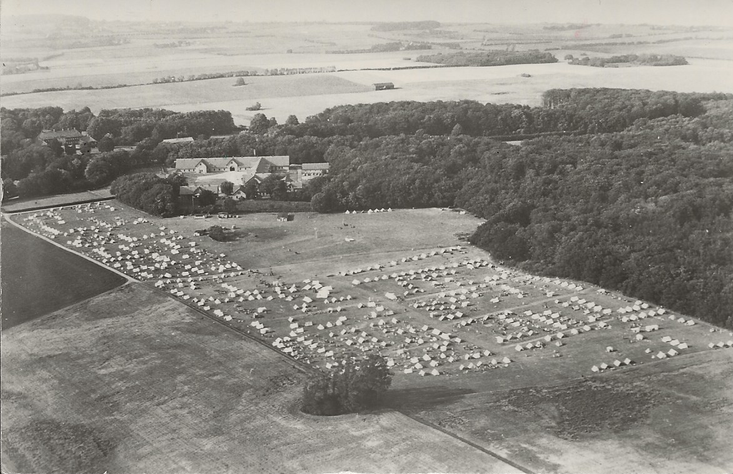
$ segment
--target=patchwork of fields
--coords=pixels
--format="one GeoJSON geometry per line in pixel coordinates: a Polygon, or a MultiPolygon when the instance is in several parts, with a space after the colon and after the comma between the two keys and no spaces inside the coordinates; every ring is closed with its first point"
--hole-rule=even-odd
{"type": "Polygon", "coordinates": [[[238,124],[247,125],[256,112],[245,110],[256,101],[261,102],[265,114],[282,122],[293,113],[302,120],[329,107],[347,104],[410,100],[422,101],[445,100],[476,100],[483,103],[514,103],[533,106],[540,106],[542,93],[550,88],[596,87],[634,88],[686,92],[733,92],[729,78],[733,73],[733,66],[728,60],[690,59],[690,65],[671,67],[636,67],[631,75],[624,69],[584,67],[562,63],[473,68],[469,67],[373,71],[352,71],[291,76],[250,77],[246,86],[234,87],[232,78],[104,90],[48,92],[5,97],[3,103],[6,108],[60,106],[67,110],[89,106],[95,114],[104,108],[155,107],[184,112],[209,109],[230,111],[238,124]],[[372,85],[376,82],[392,82],[398,87],[394,90],[374,91],[372,85]],[[527,73],[532,77],[520,77],[527,73]]]}

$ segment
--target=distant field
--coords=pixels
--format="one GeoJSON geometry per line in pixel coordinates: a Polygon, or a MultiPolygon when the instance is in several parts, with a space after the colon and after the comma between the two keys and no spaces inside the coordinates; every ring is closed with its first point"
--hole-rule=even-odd
{"type": "Polygon", "coordinates": [[[88,106],[96,112],[103,108],[126,107],[158,107],[181,111],[220,109],[231,111],[237,124],[248,124],[255,112],[245,110],[256,101],[261,102],[265,114],[283,121],[292,113],[302,119],[337,105],[402,100],[476,100],[480,102],[523,104],[533,106],[541,105],[541,94],[550,88],[598,87],[636,88],[688,92],[733,92],[733,85],[729,79],[733,74],[733,62],[720,60],[690,59],[690,65],[671,67],[636,67],[631,74],[626,69],[580,68],[563,63],[475,68],[446,68],[379,71],[361,71],[295,76],[250,78],[246,87],[232,87],[234,80],[230,78],[177,84],[167,84],[98,91],[65,91],[6,97],[2,101],[6,108],[58,105],[66,109],[88,106]],[[373,91],[373,82],[394,82],[397,90],[373,91]],[[532,77],[520,77],[528,73],[532,77]]]}
{"type": "Polygon", "coordinates": [[[154,472],[158,473],[289,472],[461,472],[513,473],[520,472],[484,453],[393,411],[321,419],[300,414],[297,407],[303,376],[285,358],[214,323],[181,304],[141,284],[132,284],[2,334],[3,379],[2,384],[3,466],[10,472],[154,472]]]}
{"type": "Polygon", "coordinates": [[[10,224],[3,220],[1,225],[2,233],[2,318],[2,328],[5,330],[63,307],[84,300],[120,285],[125,282],[124,278],[94,263],[65,251],[10,224]]]}

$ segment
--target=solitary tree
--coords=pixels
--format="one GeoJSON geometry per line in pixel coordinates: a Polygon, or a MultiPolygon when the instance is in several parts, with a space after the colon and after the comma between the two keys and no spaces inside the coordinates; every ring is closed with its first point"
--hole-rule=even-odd
{"type": "Polygon", "coordinates": [[[270,126],[270,123],[265,114],[259,113],[255,114],[250,123],[250,127],[249,128],[250,132],[257,134],[262,134],[266,133],[270,126]]]}
{"type": "Polygon", "coordinates": [[[202,189],[197,198],[198,204],[203,207],[216,205],[217,196],[214,192],[204,189],[202,189]]]}
{"type": "Polygon", "coordinates": [[[317,415],[334,415],[360,411],[378,405],[391,384],[391,374],[383,357],[378,354],[372,354],[363,359],[347,358],[338,365],[336,371],[327,374],[319,373],[305,383],[301,408],[304,412],[317,415]]]}
{"type": "Polygon", "coordinates": [[[234,85],[235,86],[242,86],[246,85],[246,83],[245,81],[242,77],[238,77],[234,85]]]}
{"type": "Polygon", "coordinates": [[[224,211],[228,214],[232,214],[236,212],[237,210],[237,205],[235,200],[230,197],[228,197],[224,200],[223,205],[224,211]]]}
{"type": "Polygon", "coordinates": [[[260,103],[258,102],[254,102],[256,103],[251,106],[247,107],[246,110],[251,111],[256,111],[261,110],[262,107],[260,103]]]}
{"type": "Polygon", "coordinates": [[[246,183],[244,185],[244,191],[247,199],[256,199],[259,193],[258,190],[259,186],[255,179],[251,179],[246,183]]]}
{"type": "Polygon", "coordinates": [[[105,136],[100,140],[99,141],[97,147],[100,152],[106,152],[113,151],[115,146],[114,141],[111,137],[107,136],[105,136]]]}
{"type": "Polygon", "coordinates": [[[223,181],[219,186],[220,190],[223,194],[228,195],[232,194],[234,189],[234,185],[233,183],[228,181],[223,181]]]}
{"type": "Polygon", "coordinates": [[[299,121],[296,115],[289,115],[285,123],[287,125],[294,126],[299,125],[299,121]]]}

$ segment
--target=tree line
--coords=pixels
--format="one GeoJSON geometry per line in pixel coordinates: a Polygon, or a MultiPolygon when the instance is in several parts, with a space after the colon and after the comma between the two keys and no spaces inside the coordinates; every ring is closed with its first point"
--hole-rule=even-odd
{"type": "Polygon", "coordinates": [[[525,64],[533,64],[554,63],[558,61],[556,57],[548,52],[541,52],[537,50],[532,50],[528,51],[494,51],[466,52],[462,51],[421,55],[415,59],[419,62],[427,62],[456,67],[480,67],[525,64]]]}
{"type": "Polygon", "coordinates": [[[214,134],[226,134],[236,130],[230,113],[223,111],[203,111],[184,113],[153,109],[139,109],[103,110],[96,116],[87,108],[65,112],[59,107],[45,107],[36,109],[1,109],[2,161],[3,199],[16,196],[31,197],[92,189],[110,183],[113,179],[139,165],[148,165],[152,163],[144,145],[129,153],[125,151],[113,151],[116,145],[132,145],[147,141],[156,144],[165,139],[181,135],[205,137],[214,134]],[[56,139],[45,145],[37,138],[42,130],[58,130],[74,129],[86,132],[98,141],[99,154],[78,153],[75,146],[64,146],[56,139]]]}
{"type": "MultiPolygon", "coordinates": [[[[537,273],[587,281],[684,312],[721,326],[733,327],[733,218],[733,161],[733,99],[723,96],[700,104],[694,117],[677,114],[649,119],[643,115],[624,131],[565,137],[545,137],[525,142],[520,148],[486,138],[461,135],[428,136],[420,134],[366,138],[353,147],[331,146],[324,155],[331,165],[329,179],[312,198],[313,209],[322,212],[388,207],[459,206],[487,220],[473,235],[470,241],[510,264],[537,273]]],[[[557,93],[566,108],[582,107],[593,95],[592,91],[557,93]]],[[[678,95],[667,110],[679,112],[690,97],[678,95]]],[[[593,100],[603,103],[612,99],[613,92],[601,91],[593,100]]],[[[649,101],[647,106],[654,117],[665,102],[649,101]]],[[[623,106],[625,93],[620,92],[616,101],[623,106]]]]}

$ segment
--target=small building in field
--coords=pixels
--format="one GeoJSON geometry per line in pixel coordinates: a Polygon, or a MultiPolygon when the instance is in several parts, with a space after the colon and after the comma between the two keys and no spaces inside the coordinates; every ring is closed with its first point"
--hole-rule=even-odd
{"type": "Polygon", "coordinates": [[[373,84],[375,88],[376,91],[394,89],[395,87],[393,83],[391,82],[383,82],[381,83],[375,83],[373,84]]]}

